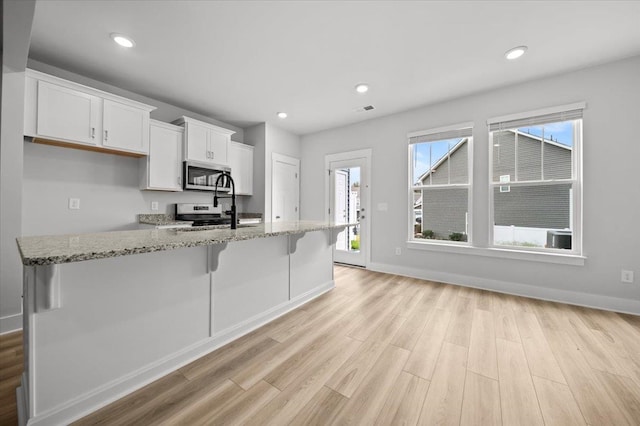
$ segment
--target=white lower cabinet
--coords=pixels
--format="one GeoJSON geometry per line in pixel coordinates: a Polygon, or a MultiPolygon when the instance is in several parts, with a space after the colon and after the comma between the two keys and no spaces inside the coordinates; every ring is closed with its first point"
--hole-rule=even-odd
{"type": "Polygon", "coordinates": [[[184,130],[182,127],[169,124],[154,120],[151,120],[149,128],[149,156],[140,159],[140,185],[141,189],[174,191],[182,191],[182,162],[183,138],[184,130]]]}
{"type": "Polygon", "coordinates": [[[236,195],[253,195],[253,168],[254,148],[253,146],[231,141],[229,145],[228,158],[232,176],[236,187],[236,195]]]}

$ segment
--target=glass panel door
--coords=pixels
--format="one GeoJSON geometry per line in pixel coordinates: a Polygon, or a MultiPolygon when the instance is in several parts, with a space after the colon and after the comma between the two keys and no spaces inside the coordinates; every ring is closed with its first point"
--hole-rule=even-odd
{"type": "Polygon", "coordinates": [[[363,185],[363,177],[364,159],[359,159],[331,162],[331,219],[336,223],[347,223],[352,224],[338,234],[335,249],[334,258],[336,262],[365,266],[364,243],[363,238],[367,238],[363,234],[364,227],[360,225],[361,220],[365,218],[362,200],[364,193],[361,189],[363,185]]]}

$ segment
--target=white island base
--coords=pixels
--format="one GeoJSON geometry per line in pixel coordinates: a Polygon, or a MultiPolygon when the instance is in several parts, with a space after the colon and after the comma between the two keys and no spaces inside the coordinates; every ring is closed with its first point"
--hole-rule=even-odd
{"type": "Polygon", "coordinates": [[[229,242],[220,244],[44,266],[25,266],[25,371],[21,386],[18,390],[21,424],[66,424],[102,407],[239,337],[333,288],[332,248],[334,229],[229,242]]]}

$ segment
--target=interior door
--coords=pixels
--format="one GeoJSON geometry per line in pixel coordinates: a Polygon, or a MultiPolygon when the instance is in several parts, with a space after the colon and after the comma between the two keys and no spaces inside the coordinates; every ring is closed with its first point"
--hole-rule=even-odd
{"type": "Polygon", "coordinates": [[[299,160],[291,157],[274,154],[272,161],[272,205],[271,209],[272,215],[271,222],[295,221],[299,220],[299,160]]]}
{"type": "Polygon", "coordinates": [[[330,198],[331,202],[330,211],[330,217],[336,223],[348,223],[355,224],[345,228],[337,237],[334,254],[334,261],[359,266],[366,266],[366,227],[362,225],[362,221],[366,219],[365,211],[367,191],[367,177],[366,162],[364,158],[356,158],[345,160],[333,161],[329,163],[330,171],[330,198]]]}

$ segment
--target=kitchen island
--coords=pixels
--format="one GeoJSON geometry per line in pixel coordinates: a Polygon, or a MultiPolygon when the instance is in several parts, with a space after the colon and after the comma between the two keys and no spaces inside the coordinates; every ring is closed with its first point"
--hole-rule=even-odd
{"type": "Polygon", "coordinates": [[[347,225],[321,222],[302,221],[285,223],[268,223],[232,229],[195,230],[185,229],[159,229],[20,238],[18,244],[24,266],[24,316],[25,370],[18,393],[21,422],[31,424],[66,424],[87,414],[216,349],[333,288],[332,249],[337,233],[347,225]]]}

